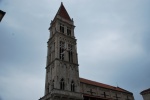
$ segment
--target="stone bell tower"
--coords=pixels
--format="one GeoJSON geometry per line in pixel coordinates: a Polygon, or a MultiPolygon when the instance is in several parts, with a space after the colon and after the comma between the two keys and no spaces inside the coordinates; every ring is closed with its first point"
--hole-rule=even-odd
{"type": "Polygon", "coordinates": [[[38,100],[82,100],[83,98],[82,94],[80,92],[80,84],[79,75],[77,54],[76,41],[74,34],[74,28],[75,28],[74,24],[73,19],[71,19],[64,6],[62,2],[57,13],[52,21],[51,21],[49,29],[50,33],[50,37],[47,43],[48,45],[47,57],[46,72],[45,91],[45,95],[41,98],[38,100]]]}

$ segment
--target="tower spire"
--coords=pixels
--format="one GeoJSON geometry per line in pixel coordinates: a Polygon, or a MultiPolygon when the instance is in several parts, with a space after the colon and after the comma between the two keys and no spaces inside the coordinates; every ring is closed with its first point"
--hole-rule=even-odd
{"type": "Polygon", "coordinates": [[[71,21],[71,19],[68,13],[63,4],[63,2],[61,2],[61,4],[57,13],[55,17],[58,16],[59,16],[67,20],[71,21]]]}

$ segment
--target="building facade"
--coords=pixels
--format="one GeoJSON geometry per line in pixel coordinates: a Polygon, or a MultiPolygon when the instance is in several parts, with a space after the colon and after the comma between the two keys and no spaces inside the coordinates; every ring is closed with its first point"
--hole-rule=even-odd
{"type": "Polygon", "coordinates": [[[144,90],[140,93],[142,96],[144,100],[150,100],[150,88],[145,90],[144,90]]]}
{"type": "Polygon", "coordinates": [[[130,92],[118,87],[115,87],[97,82],[96,82],[82,78],[79,77],[79,71],[78,66],[79,66],[78,62],[77,45],[77,41],[75,37],[74,31],[74,27],[75,28],[73,19],[71,19],[63,4],[62,2],[57,13],[54,18],[51,22],[49,29],[50,33],[50,37],[47,43],[48,47],[47,54],[46,75],[45,84],[45,93],[43,97],[38,100],[134,100],[133,94],[130,92]]]}

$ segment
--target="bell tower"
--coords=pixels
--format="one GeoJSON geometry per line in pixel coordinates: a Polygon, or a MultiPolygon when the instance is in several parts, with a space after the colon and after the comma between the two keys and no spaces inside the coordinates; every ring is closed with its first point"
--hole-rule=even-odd
{"type": "Polygon", "coordinates": [[[62,2],[57,13],[52,21],[51,21],[49,29],[50,33],[50,35],[49,39],[47,43],[48,47],[47,54],[46,73],[45,86],[45,95],[41,98],[38,100],[81,100],[84,98],[83,97],[80,91],[80,85],[78,65],[77,49],[76,46],[77,45],[76,41],[77,41],[74,35],[74,28],[75,28],[73,19],[71,19],[64,6],[62,2]]]}

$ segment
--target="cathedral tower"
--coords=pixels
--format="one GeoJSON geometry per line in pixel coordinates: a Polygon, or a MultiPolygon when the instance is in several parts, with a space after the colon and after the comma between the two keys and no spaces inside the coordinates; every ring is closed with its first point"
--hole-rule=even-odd
{"type": "Polygon", "coordinates": [[[44,96],[38,100],[71,100],[71,99],[75,100],[79,100],[83,99],[82,95],[80,92],[80,84],[79,75],[77,54],[76,41],[74,34],[74,28],[75,28],[74,24],[73,19],[71,19],[64,6],[62,2],[57,13],[52,21],[51,21],[49,29],[50,33],[50,37],[47,43],[48,45],[47,58],[46,71],[45,92],[45,96],[44,96]]]}

